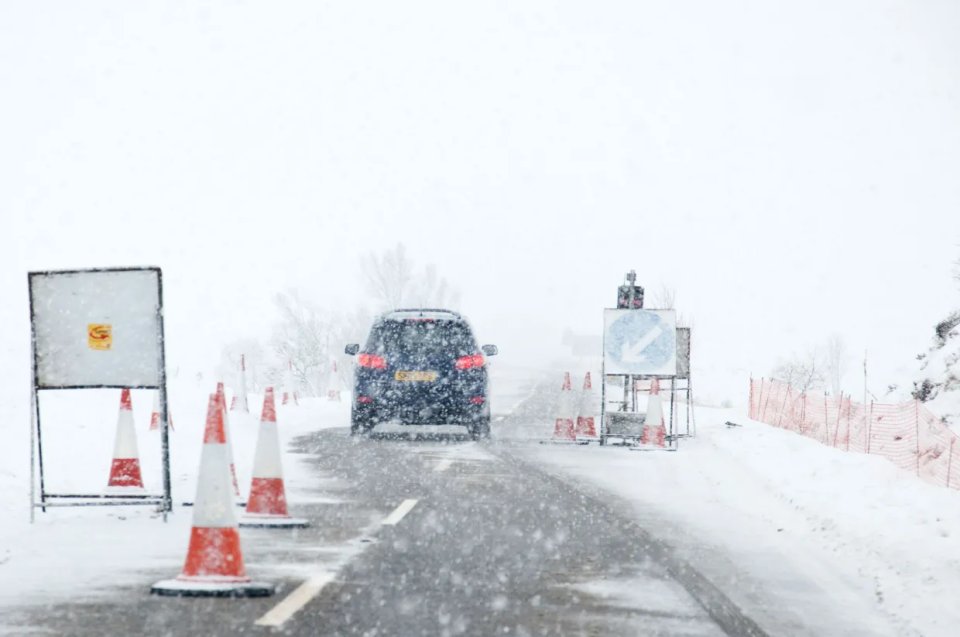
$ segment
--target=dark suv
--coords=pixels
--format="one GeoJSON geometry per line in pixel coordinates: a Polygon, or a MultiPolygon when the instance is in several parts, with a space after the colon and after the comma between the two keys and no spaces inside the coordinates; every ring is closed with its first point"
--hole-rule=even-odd
{"type": "Polygon", "coordinates": [[[468,321],[455,312],[444,310],[395,310],[378,318],[373,325],[363,350],[358,344],[347,345],[346,354],[357,355],[355,371],[351,424],[351,434],[365,433],[380,423],[395,422],[407,425],[464,425],[474,439],[489,437],[490,428],[490,407],[488,399],[488,376],[484,356],[494,356],[498,350],[492,344],[478,348],[468,321]]]}

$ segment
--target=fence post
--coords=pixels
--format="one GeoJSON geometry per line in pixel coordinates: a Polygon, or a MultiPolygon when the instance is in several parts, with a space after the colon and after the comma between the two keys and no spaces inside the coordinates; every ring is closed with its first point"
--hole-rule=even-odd
{"type": "Polygon", "coordinates": [[[872,413],[874,401],[871,400],[868,414],[867,429],[866,452],[869,456],[871,450],[872,436],[872,413]]]}
{"type": "Polygon", "coordinates": [[[952,466],[952,461],[955,439],[956,438],[951,439],[948,461],[948,470],[947,474],[946,487],[950,489],[950,482],[952,466]]]}
{"type": "Polygon", "coordinates": [[[842,417],[843,407],[843,395],[841,391],[839,399],[838,418],[835,430],[835,435],[833,443],[834,448],[837,448],[837,444],[838,440],[840,425],[842,417]]]}
{"type": "Polygon", "coordinates": [[[915,429],[917,452],[917,475],[920,476],[920,451],[919,428],[919,399],[915,399],[915,429]]]}
{"type": "MultiPolygon", "coordinates": [[[[770,396],[773,392],[773,388],[775,381],[771,380],[771,386],[768,392],[766,401],[763,408],[763,412],[761,416],[761,421],[766,423],[765,416],[767,407],[769,403],[770,396]]],[[[779,384],[777,384],[777,391],[779,394],[779,384]]]]}
{"type": "Polygon", "coordinates": [[[788,384],[785,394],[784,400],[781,406],[776,426],[779,428],[781,426],[783,414],[785,410],[785,406],[790,394],[791,388],[788,384]]]}
{"type": "Polygon", "coordinates": [[[846,438],[845,451],[849,452],[851,432],[852,418],[852,395],[849,395],[847,405],[847,427],[846,438]]]}
{"type": "Polygon", "coordinates": [[[828,400],[826,392],[824,394],[824,410],[825,408],[824,425],[823,444],[828,444],[829,438],[829,423],[828,404],[828,400]]]}

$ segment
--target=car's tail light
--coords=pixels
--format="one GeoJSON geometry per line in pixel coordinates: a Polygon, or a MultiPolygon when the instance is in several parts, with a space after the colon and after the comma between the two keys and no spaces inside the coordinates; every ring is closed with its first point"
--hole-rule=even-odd
{"type": "Polygon", "coordinates": [[[484,397],[472,397],[469,402],[473,404],[481,404],[485,401],[484,397]]]}
{"type": "Polygon", "coordinates": [[[365,353],[358,354],[357,363],[362,367],[386,370],[387,366],[386,360],[382,357],[365,353]]]}
{"type": "Polygon", "coordinates": [[[370,397],[364,396],[360,396],[356,399],[358,403],[372,403],[372,398],[370,397]]]}
{"type": "Polygon", "coordinates": [[[458,358],[455,364],[455,368],[458,370],[464,370],[483,367],[484,363],[484,357],[481,355],[472,355],[458,358]]]}

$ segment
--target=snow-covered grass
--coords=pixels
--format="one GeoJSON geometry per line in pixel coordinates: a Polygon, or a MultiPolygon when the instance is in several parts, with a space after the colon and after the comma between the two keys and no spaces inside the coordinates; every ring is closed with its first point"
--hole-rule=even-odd
{"type": "MultiPolygon", "coordinates": [[[[175,576],[184,562],[192,511],[178,505],[194,500],[208,394],[214,388],[174,382],[170,389],[172,417],[175,429],[170,436],[175,513],[165,525],[151,507],[88,507],[37,511],[36,524],[29,524],[29,447],[24,426],[20,431],[23,445],[3,445],[0,450],[0,606],[52,602],[63,596],[89,595],[141,579],[143,570],[162,566],[175,576]]],[[[42,403],[46,487],[49,492],[103,493],[109,472],[120,390],[47,392],[42,403]]],[[[299,406],[277,406],[282,449],[287,450],[293,437],[322,428],[348,425],[349,402],[332,403],[324,399],[301,399],[299,406]]],[[[263,396],[250,396],[250,414],[229,412],[234,458],[242,495],[249,487],[263,396]]],[[[159,432],[148,432],[152,395],[147,391],[133,391],[132,400],[145,487],[152,493],[161,492],[159,432]]],[[[284,470],[288,499],[295,508],[298,502],[316,503],[317,476],[303,462],[305,455],[284,452],[284,470]]],[[[255,558],[247,563],[252,572],[259,566],[255,558]]]]}
{"type": "Polygon", "coordinates": [[[782,628],[794,616],[797,625],[785,634],[802,635],[800,626],[814,627],[822,620],[821,635],[899,634],[949,637],[957,634],[960,611],[953,598],[960,587],[960,493],[930,485],[878,458],[836,450],[800,436],[745,419],[732,410],[698,409],[699,437],[682,442],[678,453],[632,452],[617,448],[529,446],[524,453],[563,476],[624,501],[649,529],[678,548],[682,554],[757,619],[782,628]],[[741,425],[727,428],[727,420],[741,425]]]}

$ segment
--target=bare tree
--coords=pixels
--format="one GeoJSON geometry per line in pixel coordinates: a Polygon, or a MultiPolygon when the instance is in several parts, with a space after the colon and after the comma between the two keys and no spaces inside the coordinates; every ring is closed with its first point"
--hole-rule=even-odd
{"type": "Polygon", "coordinates": [[[283,375],[289,364],[297,389],[307,395],[317,395],[321,388],[317,386],[318,371],[325,369],[329,355],[327,345],[330,328],[330,319],[316,306],[302,299],[298,292],[294,290],[286,294],[278,294],[273,300],[280,314],[280,320],[275,326],[272,342],[273,349],[279,360],[277,365],[267,371],[268,379],[275,384],[282,383],[283,375]]]}
{"type": "Polygon", "coordinates": [[[660,287],[651,293],[650,297],[651,307],[655,309],[675,309],[676,291],[673,287],[665,283],[661,283],[660,287]]]}
{"type": "Polygon", "coordinates": [[[372,317],[366,308],[361,307],[351,312],[328,311],[303,299],[296,290],[285,294],[278,294],[274,300],[281,317],[275,326],[271,344],[277,359],[274,365],[268,367],[263,374],[265,380],[276,385],[283,384],[288,362],[298,391],[307,396],[325,395],[335,361],[343,384],[349,377],[352,361],[344,352],[344,346],[351,342],[360,342],[368,330],[372,317]]]}
{"type": "Polygon", "coordinates": [[[414,276],[413,270],[414,266],[407,256],[405,246],[399,242],[393,249],[387,250],[380,254],[371,252],[361,258],[361,269],[364,281],[369,292],[383,309],[390,309],[401,307],[409,295],[414,276]]]}
{"type": "Polygon", "coordinates": [[[825,359],[826,373],[829,378],[831,391],[831,395],[838,396],[842,388],[842,381],[849,369],[850,358],[843,338],[839,333],[834,333],[828,337],[827,342],[825,359]]]}
{"type": "Polygon", "coordinates": [[[460,293],[438,274],[436,266],[431,264],[425,266],[422,272],[418,272],[414,263],[408,256],[404,245],[400,243],[381,254],[371,252],[361,258],[361,270],[367,290],[381,310],[388,310],[409,305],[416,307],[436,307],[454,309],[459,305],[460,293]]]}
{"type": "Polygon", "coordinates": [[[216,370],[217,377],[223,379],[231,387],[237,387],[241,356],[245,357],[247,374],[246,378],[248,390],[255,393],[259,392],[263,389],[262,380],[263,368],[266,363],[264,350],[260,342],[253,338],[244,338],[224,346],[221,352],[221,360],[216,370]]]}
{"type": "Polygon", "coordinates": [[[771,371],[771,378],[784,383],[801,393],[822,388],[826,379],[823,361],[816,349],[812,347],[802,356],[794,356],[791,360],[782,361],[771,371]]]}
{"type": "Polygon", "coordinates": [[[428,264],[421,275],[416,276],[412,287],[411,300],[415,306],[451,309],[456,309],[459,304],[459,292],[448,284],[446,278],[439,276],[435,265],[428,264]]]}
{"type": "MultiPolygon", "coordinates": [[[[668,309],[676,310],[676,292],[675,288],[663,282],[658,289],[651,293],[649,306],[653,309],[668,309]]],[[[692,328],[694,322],[692,316],[677,311],[677,326],[692,328]]]]}

